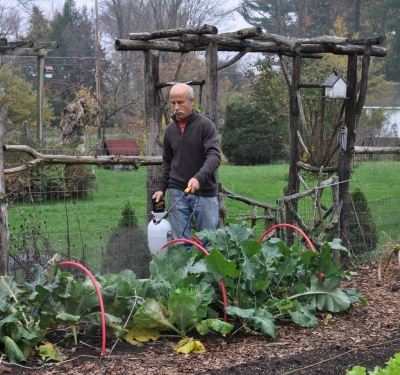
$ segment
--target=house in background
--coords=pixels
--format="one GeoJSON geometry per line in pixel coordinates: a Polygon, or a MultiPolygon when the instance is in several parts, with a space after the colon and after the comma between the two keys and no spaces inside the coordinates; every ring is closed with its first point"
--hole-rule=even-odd
{"type": "Polygon", "coordinates": [[[372,111],[379,109],[384,109],[387,116],[388,116],[388,120],[389,126],[397,130],[397,137],[400,137],[400,83],[395,83],[395,92],[388,105],[384,107],[376,105],[364,106],[364,108],[367,112],[372,111]]]}
{"type": "MultiPolygon", "coordinates": [[[[103,154],[109,156],[113,155],[130,156],[139,156],[140,152],[139,148],[135,139],[119,139],[117,140],[105,140],[103,147],[103,154]]],[[[108,168],[115,170],[135,170],[134,166],[128,165],[109,165],[108,168]]]]}

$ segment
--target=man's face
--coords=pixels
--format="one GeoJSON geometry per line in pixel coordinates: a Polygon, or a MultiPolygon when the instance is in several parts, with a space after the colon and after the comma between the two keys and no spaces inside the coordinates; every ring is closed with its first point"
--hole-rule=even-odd
{"type": "Polygon", "coordinates": [[[180,121],[185,119],[190,116],[193,109],[194,98],[191,98],[189,101],[187,87],[184,85],[177,85],[172,88],[169,95],[170,99],[172,114],[175,115],[177,120],[180,121]]]}

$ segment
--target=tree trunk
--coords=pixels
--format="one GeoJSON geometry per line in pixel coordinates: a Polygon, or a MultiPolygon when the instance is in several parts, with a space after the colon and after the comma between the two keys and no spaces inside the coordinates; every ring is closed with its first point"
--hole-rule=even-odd
{"type": "Polygon", "coordinates": [[[357,54],[354,54],[348,57],[347,78],[347,98],[345,106],[345,124],[347,127],[347,147],[345,151],[340,154],[338,168],[339,184],[339,198],[343,203],[340,218],[340,224],[341,236],[344,246],[348,247],[350,245],[349,240],[349,217],[350,213],[349,206],[349,182],[351,174],[350,164],[351,165],[355,136],[356,111],[357,85],[357,54]]]}
{"type": "Polygon", "coordinates": [[[4,174],[3,142],[4,128],[4,123],[2,118],[0,118],[0,276],[9,276],[9,243],[8,220],[8,216],[6,194],[4,174]]]}
{"type": "MultiPolygon", "coordinates": [[[[146,156],[158,156],[162,155],[161,126],[161,103],[159,93],[156,85],[159,81],[159,52],[151,50],[149,51],[144,51],[144,73],[145,95],[145,115],[146,137],[146,156]]],[[[156,166],[149,166],[147,170],[147,209],[148,221],[150,218],[152,207],[152,197],[157,183],[160,167],[156,166]]]]}
{"type": "MultiPolygon", "coordinates": [[[[299,159],[299,151],[297,133],[300,128],[300,122],[301,120],[299,103],[297,93],[299,89],[298,85],[301,79],[301,69],[302,61],[301,57],[293,57],[292,76],[289,92],[289,100],[290,122],[289,135],[290,139],[289,170],[289,175],[288,184],[285,189],[285,196],[296,194],[298,191],[298,180],[297,175],[298,171],[297,162],[299,159]]],[[[291,224],[295,224],[295,220],[291,211],[286,207],[286,223],[291,224]]],[[[287,237],[289,247],[293,241],[293,236],[292,234],[287,237]]],[[[295,211],[297,211],[297,200],[293,200],[292,205],[295,211]]]]}

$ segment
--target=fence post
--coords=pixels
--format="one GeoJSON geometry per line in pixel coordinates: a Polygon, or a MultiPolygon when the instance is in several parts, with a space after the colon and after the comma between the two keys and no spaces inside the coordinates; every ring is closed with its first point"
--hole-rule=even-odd
{"type": "Polygon", "coordinates": [[[8,221],[8,217],[7,204],[5,184],[4,171],[3,143],[4,129],[4,121],[0,116],[0,276],[9,276],[9,242],[8,221]]]}

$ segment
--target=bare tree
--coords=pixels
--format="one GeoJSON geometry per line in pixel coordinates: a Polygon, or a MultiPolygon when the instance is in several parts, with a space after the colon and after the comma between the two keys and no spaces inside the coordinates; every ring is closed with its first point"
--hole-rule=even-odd
{"type": "Polygon", "coordinates": [[[0,37],[3,37],[16,40],[19,39],[19,33],[20,29],[21,19],[20,15],[18,11],[15,7],[11,7],[9,3],[1,2],[0,5],[0,37]]]}

